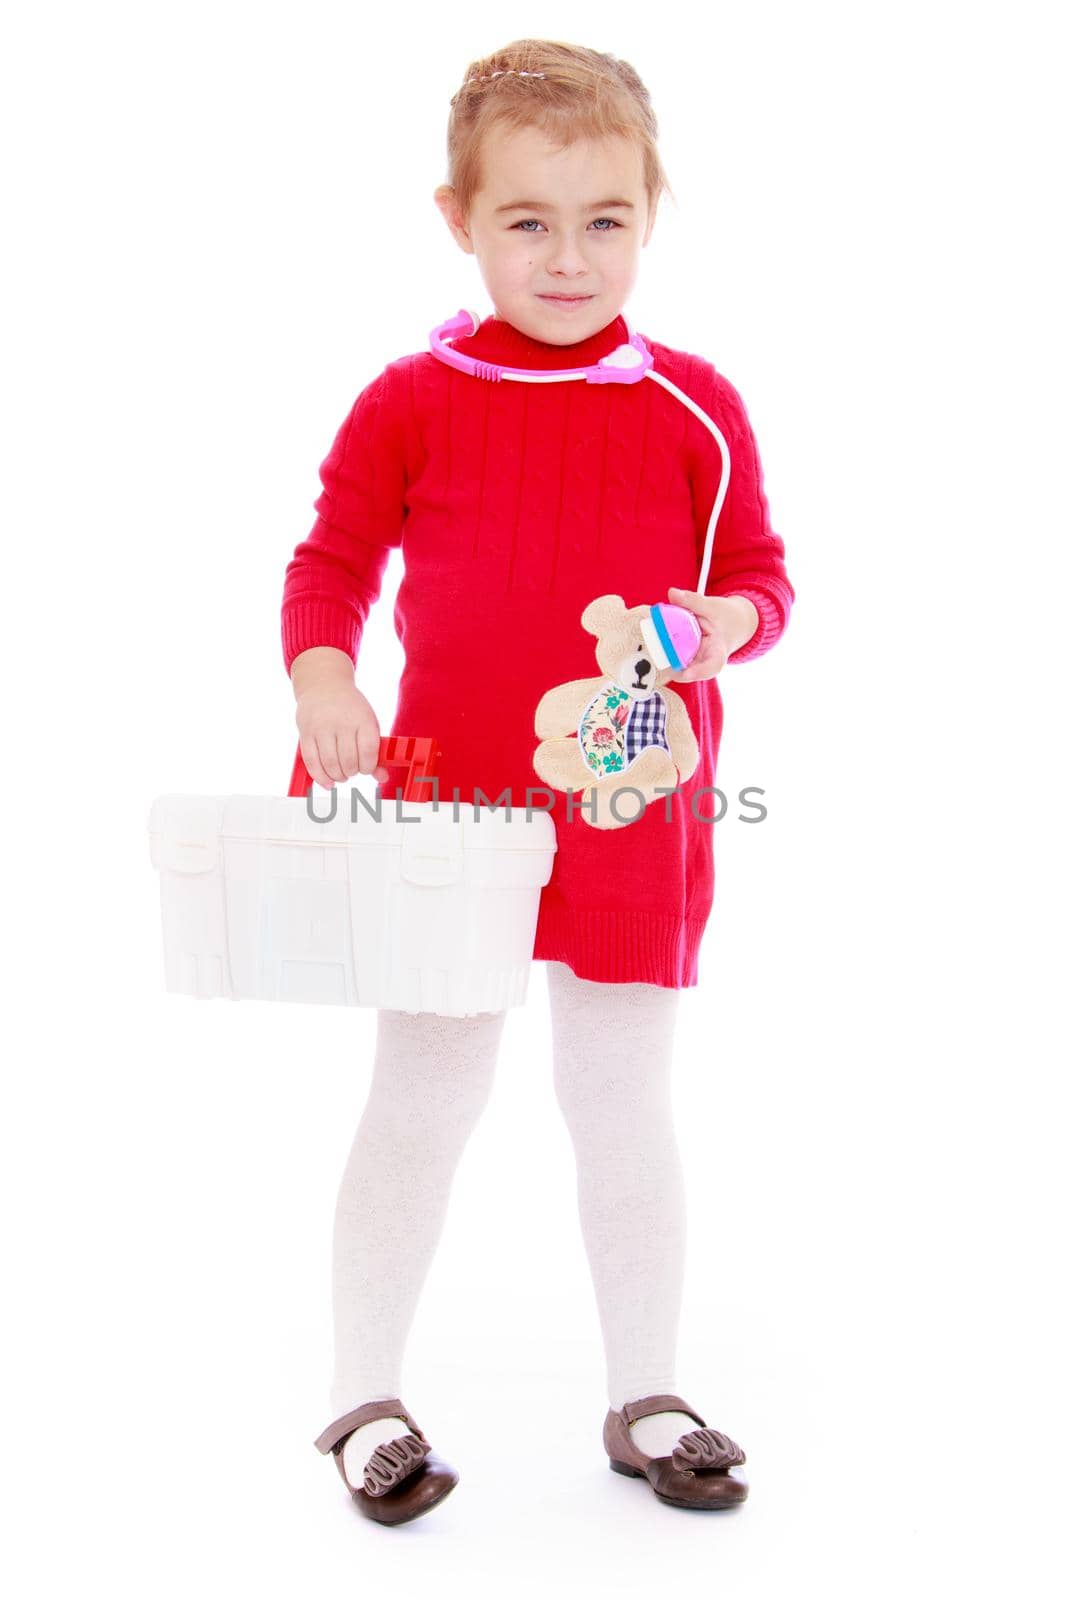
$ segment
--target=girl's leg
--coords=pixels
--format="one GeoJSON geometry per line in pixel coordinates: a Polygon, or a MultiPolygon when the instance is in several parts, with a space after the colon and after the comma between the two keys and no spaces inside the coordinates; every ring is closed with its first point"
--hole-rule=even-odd
{"type": "MultiPolygon", "coordinates": [[[[673,1119],[670,1079],[679,991],[645,983],[617,984],[582,980],[564,963],[548,962],[547,972],[552,1021],[555,1089],[575,1150],[579,1217],[599,1311],[606,1360],[608,1403],[612,1409],[649,1394],[677,1392],[675,1365],[685,1262],[686,1204],[683,1174],[673,1119]]],[[[670,1412],[638,1420],[631,1428],[635,1443],[650,1455],[669,1454],[680,1435],[695,1426],[687,1413],[670,1412]]]]}
{"type": "MultiPolygon", "coordinates": [[[[336,1206],[333,1240],[333,1299],[335,1362],[331,1393],[332,1415],[338,1417],[368,1400],[402,1396],[401,1377],[403,1354],[417,1304],[443,1229],[452,1181],[463,1149],[489,1098],[506,1012],[483,1013],[463,1018],[383,1010],[378,1012],[376,1054],[368,1096],[342,1178],[336,1206]]],[[[344,1465],[350,1482],[357,1483],[375,1446],[409,1431],[402,1419],[383,1418],[357,1429],[344,1448],[344,1465]]]]}

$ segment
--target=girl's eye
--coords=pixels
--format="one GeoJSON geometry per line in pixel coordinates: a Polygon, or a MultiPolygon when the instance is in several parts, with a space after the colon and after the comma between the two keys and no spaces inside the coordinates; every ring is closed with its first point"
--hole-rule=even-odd
{"type": "MultiPolygon", "coordinates": [[[[602,217],[595,220],[593,226],[596,231],[608,232],[620,226],[613,218],[602,217]],[[605,222],[610,225],[606,228],[600,228],[596,225],[601,222],[605,222]]],[[[529,223],[535,227],[539,227],[540,223],[535,219],[525,219],[513,226],[519,230],[526,230],[529,223]]]]}

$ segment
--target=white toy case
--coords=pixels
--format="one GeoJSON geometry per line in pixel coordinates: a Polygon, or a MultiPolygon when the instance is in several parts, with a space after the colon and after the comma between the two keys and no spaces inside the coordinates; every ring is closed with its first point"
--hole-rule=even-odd
{"type": "Polygon", "coordinates": [[[368,1006],[460,1016],[525,1004],[542,886],[550,879],[556,848],[555,826],[548,812],[417,801],[419,778],[432,775],[439,752],[433,740],[393,737],[381,740],[381,764],[408,768],[403,800],[380,801],[380,818],[360,805],[352,816],[350,791],[340,789],[308,811],[309,776],[298,751],[289,797],[165,795],[154,800],[149,819],[151,859],[160,874],[165,977],[167,991],[203,998],[258,999],[368,1006]],[[333,805],[337,815],[317,821],[333,805]]]}

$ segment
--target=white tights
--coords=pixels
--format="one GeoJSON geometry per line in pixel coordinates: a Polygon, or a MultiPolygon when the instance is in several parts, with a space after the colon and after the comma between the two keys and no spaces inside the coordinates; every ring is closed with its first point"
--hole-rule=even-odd
{"type": "MultiPolygon", "coordinates": [[[[609,1406],[675,1388],[674,1366],[684,1270],[685,1193],[670,1096],[670,1069],[679,991],[644,983],[612,984],[580,979],[563,963],[549,962],[547,972],[552,1024],[555,1093],[575,1151],[579,1218],[594,1287],[604,1345],[609,1406]]],[[[506,1012],[460,1018],[379,1010],[375,1061],[368,1096],[343,1175],[336,1207],[333,1245],[334,1375],[330,1397],[334,1418],[369,1400],[400,1395],[403,1353],[423,1286],[440,1239],[457,1164],[492,1090],[506,1012]]],[[[363,1465],[376,1445],[407,1430],[401,1419],[384,1418],[356,1430],[345,1447],[344,1462],[351,1483],[359,1484],[363,1465]]],[[[633,1424],[634,1441],[650,1454],[667,1453],[679,1434],[696,1425],[686,1414],[671,1412],[633,1424]]]]}

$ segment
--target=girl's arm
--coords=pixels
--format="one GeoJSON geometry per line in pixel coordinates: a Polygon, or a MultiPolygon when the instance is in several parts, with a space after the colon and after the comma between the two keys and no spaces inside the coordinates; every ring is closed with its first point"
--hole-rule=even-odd
{"type": "MultiPolygon", "coordinates": [[[[289,675],[295,658],[312,649],[342,651],[354,665],[369,608],[378,599],[390,550],[401,543],[405,514],[408,385],[394,367],[387,367],[359,394],[319,470],[323,489],[315,503],[316,521],[307,538],[297,545],[285,572],[281,612],[281,632],[285,670],[289,675]]],[[[331,659],[324,654],[315,659],[324,663],[331,659]]]]}
{"type": "MultiPolygon", "coordinates": [[[[714,541],[706,594],[718,598],[714,606],[703,605],[730,650],[728,660],[732,663],[750,660],[768,651],[785,631],[795,595],[786,570],[784,542],[772,528],[759,452],[745,406],[736,388],[707,362],[693,356],[689,392],[722,429],[730,449],[730,478],[714,541]],[[728,596],[731,605],[724,609],[720,602],[728,596]]],[[[702,562],[703,540],[720,480],[721,460],[716,443],[703,425],[693,418],[690,476],[696,525],[702,535],[697,557],[702,562]]],[[[700,596],[678,601],[696,609],[700,596]]]]}

